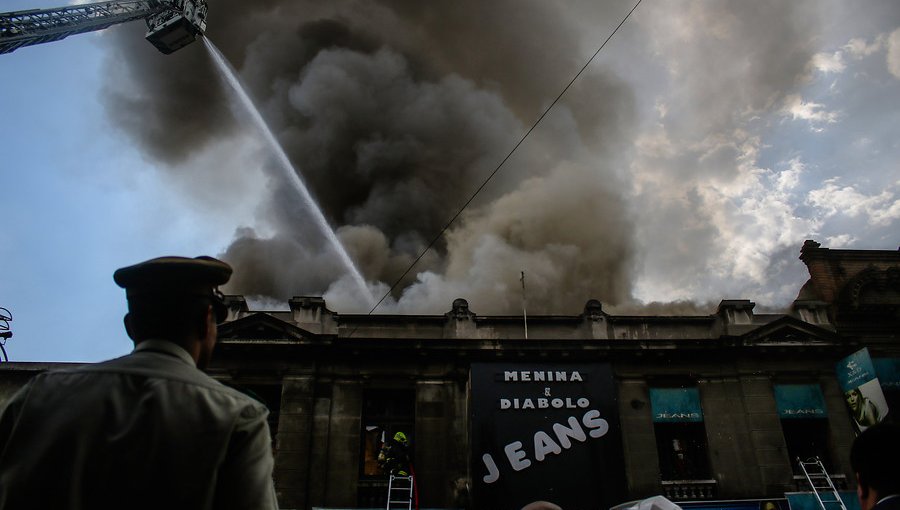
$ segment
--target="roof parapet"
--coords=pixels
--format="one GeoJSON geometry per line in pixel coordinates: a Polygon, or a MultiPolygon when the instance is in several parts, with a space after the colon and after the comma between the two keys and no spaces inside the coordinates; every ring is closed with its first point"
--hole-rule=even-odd
{"type": "Polygon", "coordinates": [[[318,334],[337,334],[337,327],[334,319],[335,313],[327,308],[324,298],[313,296],[293,296],[288,302],[294,322],[300,327],[310,332],[318,334]]]}
{"type": "Polygon", "coordinates": [[[467,300],[462,298],[458,298],[453,300],[451,310],[446,313],[447,321],[445,327],[444,336],[447,338],[477,338],[477,329],[475,321],[476,314],[469,309],[469,304],[467,300]]]}
{"type": "Polygon", "coordinates": [[[245,298],[243,295],[224,295],[224,301],[228,311],[227,314],[226,321],[233,321],[241,318],[249,314],[249,308],[245,298]]]}

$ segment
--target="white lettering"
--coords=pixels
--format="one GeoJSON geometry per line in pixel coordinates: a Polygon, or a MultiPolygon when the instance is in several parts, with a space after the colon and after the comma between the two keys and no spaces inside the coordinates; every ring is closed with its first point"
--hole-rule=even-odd
{"type": "Polygon", "coordinates": [[[509,399],[501,398],[500,401],[500,409],[505,410],[505,409],[509,409],[511,407],[511,403],[509,399]]]}
{"type": "Polygon", "coordinates": [[[558,444],[546,433],[542,431],[538,431],[534,436],[535,458],[538,462],[543,461],[547,454],[551,453],[555,454],[559,454],[562,450],[558,444]]]}
{"type": "MultiPolygon", "coordinates": [[[[582,442],[586,441],[587,437],[581,424],[590,429],[588,434],[593,438],[599,438],[608,433],[609,425],[607,421],[600,417],[600,412],[596,410],[588,410],[583,416],[580,424],[576,416],[567,418],[567,425],[558,423],[552,425],[556,440],[544,431],[538,431],[533,435],[534,453],[534,459],[538,462],[542,462],[548,454],[561,454],[564,449],[570,449],[573,444],[572,439],[582,442]]],[[[515,441],[504,446],[504,452],[514,472],[526,469],[532,465],[532,461],[528,458],[521,441],[515,441]]],[[[488,484],[496,482],[500,477],[500,472],[493,458],[488,452],[481,456],[488,473],[483,477],[483,481],[488,484]]]]}
{"type": "Polygon", "coordinates": [[[516,441],[505,446],[504,450],[512,468],[516,471],[520,471],[531,466],[531,461],[525,458],[527,454],[521,450],[523,445],[521,441],[516,441]]]}
{"type": "Polygon", "coordinates": [[[587,408],[590,404],[588,399],[586,398],[579,398],[577,402],[578,407],[581,408],[587,408]]]}
{"type": "Polygon", "coordinates": [[[562,408],[564,404],[563,403],[562,399],[558,398],[554,398],[551,402],[552,406],[557,409],[562,408]]]}
{"type": "Polygon", "coordinates": [[[488,470],[488,474],[483,477],[483,481],[488,484],[496,482],[499,478],[499,470],[491,455],[486,453],[481,457],[484,463],[488,470]]]}
{"type": "Polygon", "coordinates": [[[549,407],[549,400],[546,398],[538,398],[538,408],[543,409],[545,409],[549,407]]]}
{"type": "Polygon", "coordinates": [[[567,371],[504,371],[503,376],[504,382],[584,382],[584,378],[579,371],[565,372],[567,371]]]}
{"type": "Polygon", "coordinates": [[[596,438],[601,437],[607,433],[609,429],[609,424],[605,419],[599,418],[600,414],[598,410],[588,410],[583,417],[582,422],[587,428],[594,429],[589,432],[591,437],[596,438]]]}
{"type": "Polygon", "coordinates": [[[569,427],[557,423],[553,425],[553,430],[559,442],[563,448],[568,449],[570,448],[572,443],[569,438],[573,438],[583,443],[586,439],[586,436],[584,431],[578,421],[576,417],[569,417],[568,421],[569,427]]]}
{"type": "Polygon", "coordinates": [[[522,406],[522,409],[534,409],[535,407],[532,401],[532,399],[525,399],[522,406]]]}

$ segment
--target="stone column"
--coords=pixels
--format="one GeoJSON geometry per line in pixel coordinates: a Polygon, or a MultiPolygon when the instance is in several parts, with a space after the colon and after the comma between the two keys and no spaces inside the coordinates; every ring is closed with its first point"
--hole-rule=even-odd
{"type": "Polygon", "coordinates": [[[789,457],[774,396],[774,388],[771,380],[764,376],[745,375],[740,378],[744,397],[744,407],[746,411],[752,445],[759,471],[762,494],[768,497],[781,497],[783,492],[794,491],[792,461],[789,457]]]}
{"type": "Polygon", "coordinates": [[[619,381],[618,390],[618,399],[625,465],[629,495],[635,499],[661,494],[659,462],[650,406],[648,386],[644,380],[624,379],[619,381]]]}
{"type": "Polygon", "coordinates": [[[842,474],[846,476],[848,490],[855,486],[855,479],[850,462],[850,450],[856,434],[844,395],[836,378],[829,376],[821,376],[819,381],[826,403],[829,427],[832,457],[834,465],[834,472],[829,474],[842,474]]]}
{"type": "Polygon", "coordinates": [[[324,464],[313,464],[312,470],[323,469],[326,474],[324,492],[326,507],[351,508],[357,505],[357,490],[360,468],[362,392],[360,384],[355,381],[336,381],[333,387],[333,393],[326,449],[327,453],[324,464]]]}
{"type": "Polygon", "coordinates": [[[289,376],[284,378],[282,385],[281,408],[276,446],[275,481],[280,506],[286,508],[305,508],[307,501],[307,479],[309,475],[313,408],[313,376],[293,377],[289,376]]]}
{"type": "Polygon", "coordinates": [[[709,450],[710,464],[713,476],[717,483],[718,498],[746,498],[762,494],[762,486],[744,408],[742,387],[737,378],[716,378],[703,380],[698,382],[709,450]]]}
{"type": "Polygon", "coordinates": [[[419,381],[416,385],[416,437],[414,466],[420,494],[422,494],[422,506],[432,508],[452,508],[457,505],[455,488],[457,480],[465,477],[468,449],[465,443],[466,426],[467,422],[466,417],[457,415],[457,401],[465,398],[465,393],[461,395],[456,383],[451,381],[419,381]]]}

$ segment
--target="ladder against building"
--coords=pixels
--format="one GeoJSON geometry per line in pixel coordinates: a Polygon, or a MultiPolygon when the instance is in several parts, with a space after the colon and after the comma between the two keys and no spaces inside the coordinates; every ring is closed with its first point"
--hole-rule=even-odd
{"type": "Polygon", "coordinates": [[[387,503],[386,510],[412,510],[413,506],[413,499],[414,481],[413,476],[401,476],[391,474],[389,480],[387,503]]]}
{"type": "Polygon", "coordinates": [[[797,460],[822,510],[847,510],[830,476],[821,461],[818,457],[811,458],[804,461],[798,457],[797,460]]]}

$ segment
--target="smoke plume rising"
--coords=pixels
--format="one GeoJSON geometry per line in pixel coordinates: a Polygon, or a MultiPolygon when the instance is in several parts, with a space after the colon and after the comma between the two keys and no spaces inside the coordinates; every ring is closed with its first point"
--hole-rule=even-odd
{"type": "MultiPolygon", "coordinates": [[[[693,299],[716,278],[741,283],[724,287],[729,293],[763,288],[766,274],[784,265],[819,224],[800,218],[764,186],[779,179],[760,163],[761,137],[757,128],[797,85],[813,54],[817,22],[808,2],[682,2],[643,6],[476,200],[399,286],[382,310],[440,314],[456,296],[467,298],[476,313],[510,313],[521,307],[520,271],[526,272],[528,308],[536,313],[578,313],[589,297],[626,308],[650,285],[660,286],[671,299],[693,299]],[[754,192],[772,223],[753,218],[747,231],[736,227],[748,211],[729,208],[754,192]]],[[[437,3],[402,0],[316,2],[212,0],[208,35],[240,72],[262,112],[361,271],[377,292],[386,290],[494,168],[631,6],[631,2],[574,2],[566,7],[537,0],[484,2],[473,0],[437,3]]],[[[249,129],[230,101],[200,44],[164,57],[142,39],[140,26],[115,30],[116,52],[108,71],[128,87],[105,90],[110,117],[169,172],[188,172],[187,159],[249,129]]],[[[223,193],[240,193],[228,177],[255,170],[268,181],[266,196],[221,256],[236,267],[230,292],[281,299],[303,294],[322,294],[339,311],[360,311],[364,307],[322,238],[306,221],[308,214],[269,158],[260,152],[257,168],[219,168],[223,193]]]]}

